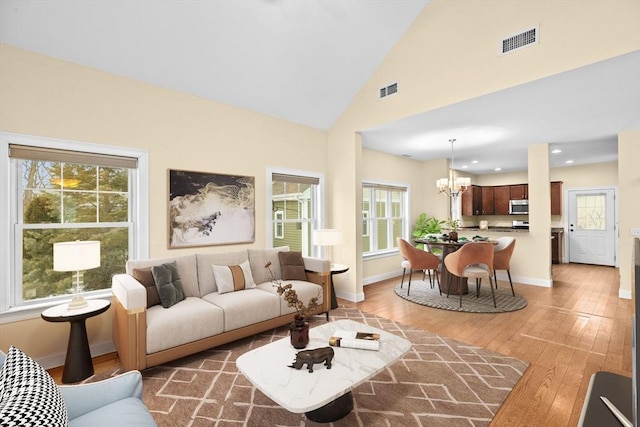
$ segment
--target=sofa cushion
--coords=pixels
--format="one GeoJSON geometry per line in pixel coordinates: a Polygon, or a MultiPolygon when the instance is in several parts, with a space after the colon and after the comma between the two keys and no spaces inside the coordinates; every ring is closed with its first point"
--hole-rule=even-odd
{"type": "Polygon", "coordinates": [[[224,313],[224,332],[251,325],[259,322],[279,317],[281,312],[280,307],[280,298],[276,295],[255,288],[225,294],[213,293],[204,296],[203,299],[221,308],[224,313]]]}
{"type": "Polygon", "coordinates": [[[248,260],[238,265],[230,266],[225,266],[213,265],[212,267],[217,287],[220,294],[229,292],[238,291],[246,289],[250,289],[255,287],[255,283],[252,276],[250,266],[248,260]]]}
{"type": "Polygon", "coordinates": [[[12,346],[0,371],[0,418],[3,426],[29,426],[33,425],[44,426],[67,426],[68,422],[66,406],[57,386],[49,374],[35,361],[18,349],[12,346]]]}
{"type": "MultiPolygon", "coordinates": [[[[290,280],[284,284],[291,284],[293,289],[295,290],[299,300],[303,302],[307,307],[309,302],[312,298],[317,297],[319,305],[322,305],[323,299],[323,289],[321,285],[305,281],[290,280]]],[[[295,307],[288,307],[288,302],[283,297],[278,295],[274,283],[268,282],[267,283],[259,284],[256,287],[261,290],[272,294],[279,298],[281,315],[292,313],[296,311],[295,307]]]]}
{"type": "Polygon", "coordinates": [[[132,270],[132,276],[145,287],[147,296],[147,308],[152,306],[161,304],[161,303],[157,288],[150,266],[146,268],[137,268],[132,270]]]}
{"type": "Polygon", "coordinates": [[[276,279],[282,279],[278,253],[282,251],[289,251],[289,246],[283,246],[283,247],[260,249],[248,249],[248,257],[251,265],[252,273],[255,283],[259,284],[266,282],[270,282],[272,279],[268,270],[264,267],[268,262],[272,262],[270,268],[276,279]]]}
{"type": "Polygon", "coordinates": [[[209,254],[197,254],[197,274],[201,297],[210,293],[218,291],[213,272],[212,265],[238,265],[245,261],[248,261],[248,255],[246,250],[240,251],[209,254]]]}
{"type": "Polygon", "coordinates": [[[194,297],[189,297],[166,310],[160,306],[155,306],[148,309],[146,314],[147,320],[147,329],[146,333],[147,345],[147,355],[218,334],[224,332],[224,318],[222,309],[200,298],[194,297]]]}
{"type": "Polygon", "coordinates": [[[282,251],[278,253],[281,270],[282,280],[297,280],[306,281],[307,279],[302,253],[297,251],[282,251]]]}
{"type": "Polygon", "coordinates": [[[143,268],[173,262],[175,261],[177,266],[178,274],[181,279],[185,296],[190,297],[201,297],[198,282],[196,260],[196,254],[178,257],[149,259],[145,260],[128,260],[126,264],[126,272],[131,276],[133,268],[143,268]]]}
{"type": "Polygon", "coordinates": [[[133,397],[129,397],[104,406],[75,418],[69,422],[69,427],[84,427],[88,426],[95,427],[111,427],[115,426],[122,427],[134,427],[157,426],[144,404],[140,399],[133,397]]]}
{"type": "Polygon", "coordinates": [[[178,275],[176,263],[174,262],[151,267],[151,269],[157,288],[161,303],[164,308],[168,308],[185,299],[185,296],[180,277],[178,275]]]}

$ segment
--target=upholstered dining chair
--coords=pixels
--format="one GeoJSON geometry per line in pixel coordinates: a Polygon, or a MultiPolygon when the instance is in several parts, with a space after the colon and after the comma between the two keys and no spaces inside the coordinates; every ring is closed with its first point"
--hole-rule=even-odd
{"type": "Polygon", "coordinates": [[[424,272],[428,272],[431,289],[434,285],[434,279],[438,282],[439,292],[442,293],[438,276],[438,269],[440,261],[436,256],[423,250],[418,249],[405,240],[398,237],[397,240],[397,245],[401,255],[405,259],[402,263],[403,269],[403,274],[401,286],[402,288],[406,269],[409,269],[409,277],[407,295],[410,293],[411,279],[413,271],[421,270],[424,272]],[[434,272],[434,277],[430,274],[434,272]]]}
{"type": "Polygon", "coordinates": [[[515,296],[513,285],[510,273],[510,260],[515,247],[515,238],[511,237],[501,237],[497,239],[498,244],[494,246],[494,255],[493,268],[494,280],[496,289],[498,288],[498,284],[496,274],[496,270],[506,270],[511,288],[513,296],[515,296]]]}
{"type": "MultiPolygon", "coordinates": [[[[482,278],[488,278],[490,282],[490,287],[493,299],[494,307],[496,307],[496,303],[492,280],[493,276],[493,262],[494,256],[493,243],[485,242],[473,242],[465,244],[458,250],[447,255],[444,260],[444,265],[450,274],[448,279],[447,298],[449,297],[451,286],[452,275],[457,276],[457,280],[461,280],[461,278],[476,279],[476,293],[478,297],[482,278]]],[[[462,307],[462,292],[460,292],[460,307],[462,307]]]]}

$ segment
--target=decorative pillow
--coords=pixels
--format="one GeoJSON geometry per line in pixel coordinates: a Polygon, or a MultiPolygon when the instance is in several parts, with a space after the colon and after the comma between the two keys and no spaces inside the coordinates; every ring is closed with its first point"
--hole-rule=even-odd
{"type": "Polygon", "coordinates": [[[305,281],[307,280],[302,253],[294,251],[288,251],[286,252],[279,252],[278,255],[283,280],[300,280],[305,281]]]}
{"type": "Polygon", "coordinates": [[[157,288],[151,269],[151,267],[146,268],[132,269],[132,276],[143,285],[145,286],[147,295],[147,308],[157,305],[161,304],[161,303],[157,288]]]}
{"type": "Polygon", "coordinates": [[[212,267],[217,287],[220,294],[246,289],[255,288],[256,285],[252,276],[249,261],[245,261],[240,264],[232,266],[224,266],[212,265],[212,267]]]}
{"type": "Polygon", "coordinates": [[[185,299],[185,295],[181,280],[178,276],[176,262],[173,262],[151,267],[152,274],[157,288],[161,304],[164,308],[168,308],[185,299]]]}
{"type": "Polygon", "coordinates": [[[12,346],[9,350],[6,360],[0,372],[0,418],[3,426],[68,426],[68,417],[64,401],[56,384],[47,372],[35,361],[18,349],[12,346]]]}

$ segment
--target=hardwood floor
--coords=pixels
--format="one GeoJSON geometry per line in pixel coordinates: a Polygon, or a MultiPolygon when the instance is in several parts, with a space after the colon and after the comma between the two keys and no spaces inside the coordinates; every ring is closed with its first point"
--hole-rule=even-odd
{"type": "MultiPolygon", "coordinates": [[[[590,377],[595,371],[604,370],[631,376],[631,324],[632,302],[618,298],[618,268],[571,264],[553,265],[554,288],[545,288],[514,283],[515,292],[528,300],[528,306],[513,313],[489,314],[461,313],[435,309],[409,302],[396,296],[392,290],[399,283],[399,278],[364,286],[365,300],[359,304],[339,299],[340,304],[353,307],[442,335],[528,361],[530,366],[498,412],[490,426],[577,426],[590,377]]],[[[114,354],[97,357],[94,362],[96,372],[104,372],[120,365],[114,354]]],[[[50,371],[58,383],[61,377],[61,368],[50,371]]],[[[508,288],[508,282],[499,281],[500,288],[508,288]]]]}
{"type": "MultiPolygon", "coordinates": [[[[618,268],[571,264],[553,265],[554,288],[547,288],[513,283],[516,294],[526,298],[529,304],[523,309],[512,313],[490,314],[463,313],[434,309],[409,302],[396,296],[393,291],[400,278],[364,286],[365,301],[358,303],[340,300],[345,306],[353,307],[458,340],[530,362],[530,366],[498,412],[490,426],[575,426],[578,422],[591,375],[596,371],[605,370],[631,376],[631,326],[632,302],[618,298],[618,268]]],[[[499,287],[505,289],[510,285],[500,280],[499,287]]]]}

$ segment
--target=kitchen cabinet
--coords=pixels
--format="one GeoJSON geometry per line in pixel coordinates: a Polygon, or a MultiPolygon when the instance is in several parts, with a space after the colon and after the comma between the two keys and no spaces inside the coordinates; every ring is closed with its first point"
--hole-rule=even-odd
{"type": "Polygon", "coordinates": [[[466,189],[462,194],[461,201],[461,212],[463,216],[481,215],[482,209],[482,187],[473,185],[466,189]]]}
{"type": "Polygon", "coordinates": [[[494,187],[487,186],[483,186],[481,189],[481,213],[484,215],[494,215],[494,187]]]}
{"type": "Polygon", "coordinates": [[[494,215],[508,215],[509,213],[510,187],[511,186],[494,186],[493,189],[494,215]]]}
{"type": "Polygon", "coordinates": [[[552,230],[551,244],[552,264],[559,264],[562,257],[562,246],[563,230],[552,230]]]}
{"type": "Polygon", "coordinates": [[[562,184],[561,180],[556,182],[551,182],[550,196],[551,200],[551,215],[562,215],[562,184]]]}
{"type": "Polygon", "coordinates": [[[513,200],[524,200],[528,199],[528,184],[521,184],[517,185],[511,185],[510,188],[510,199],[513,200]]]}

